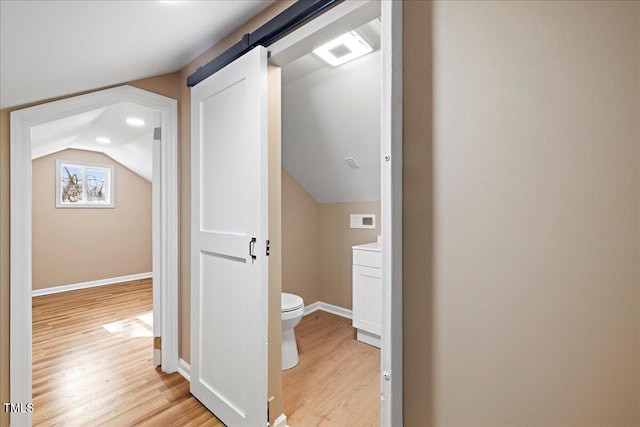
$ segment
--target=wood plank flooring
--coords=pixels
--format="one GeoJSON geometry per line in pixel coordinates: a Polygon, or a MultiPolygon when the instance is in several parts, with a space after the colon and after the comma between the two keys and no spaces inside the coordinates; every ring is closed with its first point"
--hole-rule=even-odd
{"type": "MultiPolygon", "coordinates": [[[[179,374],[166,375],[152,365],[152,319],[151,280],[142,280],[120,284],[36,297],[33,298],[33,420],[34,426],[224,426],[189,393],[189,383],[179,374]]],[[[341,427],[379,426],[379,383],[380,353],[378,349],[356,341],[350,320],[319,311],[305,317],[296,328],[300,357],[300,365],[283,373],[283,405],[290,427],[330,426],[341,427]]]]}
{"type": "Polygon", "coordinates": [[[364,427],[380,425],[380,350],[356,340],[355,333],[350,320],[321,311],[317,311],[304,317],[295,330],[299,350],[300,362],[296,367],[283,372],[283,404],[288,424],[295,427],[329,426],[340,427],[364,427]]]}
{"type": "Polygon", "coordinates": [[[120,284],[42,296],[33,297],[33,424],[37,426],[121,426],[136,425],[159,426],[223,426],[220,422],[189,393],[189,383],[178,373],[168,375],[155,368],[152,361],[152,287],[149,279],[120,284]]]}

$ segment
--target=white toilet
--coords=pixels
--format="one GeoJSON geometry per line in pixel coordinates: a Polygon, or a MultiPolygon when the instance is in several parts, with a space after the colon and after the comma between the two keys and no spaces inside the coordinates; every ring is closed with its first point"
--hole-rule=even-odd
{"type": "Polygon", "coordinates": [[[294,327],[299,323],[304,313],[304,303],[302,298],[297,295],[283,292],[281,295],[282,345],[282,370],[286,370],[292,368],[298,364],[299,360],[297,345],[294,331],[294,327]]]}

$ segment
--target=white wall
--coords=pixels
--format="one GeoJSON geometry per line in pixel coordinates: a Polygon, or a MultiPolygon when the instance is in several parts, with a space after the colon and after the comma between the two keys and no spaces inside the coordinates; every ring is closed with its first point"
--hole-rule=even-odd
{"type": "Polygon", "coordinates": [[[640,127],[640,2],[469,2],[441,1],[433,5],[434,127],[434,225],[433,350],[434,426],[640,426],[640,127]]]}
{"type": "Polygon", "coordinates": [[[282,89],[282,162],[286,170],[320,203],[335,202],[380,201],[380,125],[381,77],[380,52],[378,51],[335,68],[324,68],[284,85],[282,89]],[[344,161],[344,157],[355,157],[361,169],[351,170],[344,161]]]}

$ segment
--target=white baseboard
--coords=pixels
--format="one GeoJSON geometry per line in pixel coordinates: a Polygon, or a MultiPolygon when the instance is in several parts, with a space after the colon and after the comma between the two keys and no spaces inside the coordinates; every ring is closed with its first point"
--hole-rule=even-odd
{"type": "Polygon", "coordinates": [[[60,286],[36,290],[32,290],[32,297],[51,294],[75,290],[95,287],[114,284],[143,279],[150,278],[152,277],[152,272],[145,273],[142,273],[105,279],[60,286]]]}
{"type": "Polygon", "coordinates": [[[190,366],[186,361],[181,358],[179,360],[178,369],[178,373],[183,376],[186,380],[190,382],[190,366]]]}
{"type": "Polygon", "coordinates": [[[307,306],[305,306],[304,313],[305,316],[314,312],[320,310],[343,317],[350,319],[352,319],[352,310],[351,310],[334,305],[322,302],[323,301],[318,301],[307,306]]]}
{"type": "Polygon", "coordinates": [[[359,329],[357,329],[356,339],[362,342],[380,349],[381,347],[381,339],[380,335],[377,335],[373,333],[359,329]]]}
{"type": "Polygon", "coordinates": [[[273,427],[287,427],[287,418],[283,412],[275,421],[274,420],[273,427]]]}

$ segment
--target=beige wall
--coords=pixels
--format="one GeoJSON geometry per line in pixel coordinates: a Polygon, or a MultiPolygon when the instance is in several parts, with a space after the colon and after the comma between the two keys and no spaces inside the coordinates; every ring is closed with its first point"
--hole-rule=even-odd
{"type": "Polygon", "coordinates": [[[152,271],[151,183],[102,153],[68,149],[32,161],[32,200],[33,216],[32,231],[33,289],[41,289],[152,271]],[[95,209],[56,209],[55,173],[57,159],[92,163],[114,165],[115,208],[95,209]]]}
{"type": "Polygon", "coordinates": [[[315,199],[282,167],[282,291],[293,293],[302,297],[306,306],[319,301],[319,279],[320,259],[319,255],[320,225],[319,207],[315,199]]]}
{"type": "Polygon", "coordinates": [[[433,4],[433,170],[434,182],[433,367],[433,421],[438,426],[482,425],[487,426],[640,426],[640,331],[639,327],[640,277],[640,214],[639,210],[640,156],[639,116],[640,112],[640,2],[450,2],[444,1],[433,4]]]}
{"type": "Polygon", "coordinates": [[[307,306],[315,302],[320,301],[352,310],[352,246],[376,241],[377,237],[380,232],[380,202],[318,203],[283,167],[282,172],[282,226],[283,248],[282,267],[283,271],[282,284],[283,291],[294,293],[301,296],[307,306]],[[350,214],[370,214],[376,214],[376,229],[350,229],[349,224],[350,214]]]}
{"type": "Polygon", "coordinates": [[[319,204],[320,212],[320,238],[319,257],[320,261],[319,282],[319,297],[321,301],[352,310],[352,246],[376,241],[377,237],[380,232],[380,201],[375,202],[323,203],[319,204]],[[350,214],[372,214],[376,215],[376,229],[350,229],[350,214]]]}

